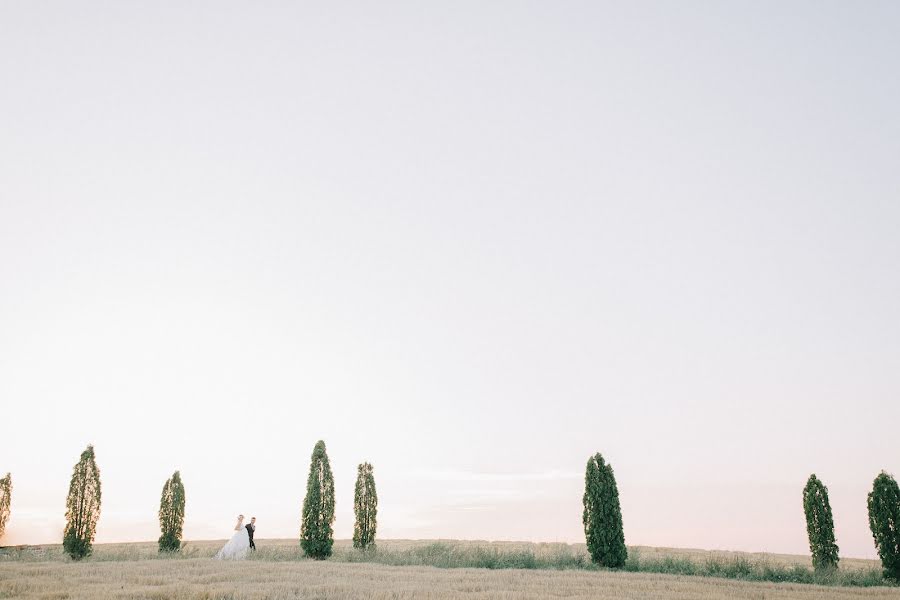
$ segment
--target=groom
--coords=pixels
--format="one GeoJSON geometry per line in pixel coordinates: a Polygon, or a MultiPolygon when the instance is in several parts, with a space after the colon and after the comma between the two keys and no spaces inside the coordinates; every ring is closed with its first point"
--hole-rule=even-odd
{"type": "Polygon", "coordinates": [[[254,541],[254,537],[256,517],[252,517],[250,523],[251,524],[246,525],[247,532],[248,532],[250,548],[255,551],[256,547],[254,541]]]}

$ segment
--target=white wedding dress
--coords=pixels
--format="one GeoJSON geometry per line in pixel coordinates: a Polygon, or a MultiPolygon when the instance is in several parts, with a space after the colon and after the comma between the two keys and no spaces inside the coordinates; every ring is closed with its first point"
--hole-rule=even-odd
{"type": "Polygon", "coordinates": [[[246,558],[250,547],[249,542],[249,534],[244,525],[242,525],[239,530],[235,531],[231,538],[217,553],[214,558],[220,560],[241,560],[246,558]]]}

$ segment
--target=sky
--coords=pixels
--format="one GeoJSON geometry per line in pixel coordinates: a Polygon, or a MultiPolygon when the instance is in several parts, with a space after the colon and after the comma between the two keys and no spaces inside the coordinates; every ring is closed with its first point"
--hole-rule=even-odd
{"type": "Polygon", "coordinates": [[[297,537],[310,456],[317,439],[325,440],[336,480],[336,536],[351,537],[356,464],[373,462],[379,497],[379,537],[583,542],[581,502],[587,457],[599,451],[615,468],[628,544],[796,553],[808,553],[801,493],[811,472],[828,485],[842,556],[875,557],[865,498],[880,470],[900,474],[900,167],[900,5],[894,2],[95,2],[4,1],[0,9],[0,471],[13,473],[12,513],[3,544],[49,543],[61,540],[69,477],[82,449],[95,445],[104,491],[96,542],[156,540],[159,496],[167,476],[180,469],[187,492],[185,539],[226,538],[238,513],[258,516],[258,537],[297,537]]]}

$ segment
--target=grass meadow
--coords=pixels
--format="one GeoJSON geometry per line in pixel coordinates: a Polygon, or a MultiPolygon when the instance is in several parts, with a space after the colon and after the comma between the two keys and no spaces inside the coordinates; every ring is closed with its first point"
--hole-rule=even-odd
{"type": "Polygon", "coordinates": [[[160,556],[155,543],[99,544],[90,558],[78,563],[70,561],[59,546],[35,546],[0,549],[0,598],[55,600],[71,599],[236,600],[316,599],[499,598],[603,598],[713,599],[724,598],[769,599],[900,598],[900,588],[885,585],[877,561],[843,558],[840,571],[822,579],[813,574],[808,557],[640,547],[629,547],[629,563],[620,571],[599,570],[589,560],[584,545],[439,540],[425,541],[385,540],[373,552],[354,551],[349,541],[336,541],[334,557],[324,562],[304,558],[296,540],[258,540],[259,550],[247,561],[221,562],[210,559],[224,541],[187,542],[182,553],[160,556]]]}

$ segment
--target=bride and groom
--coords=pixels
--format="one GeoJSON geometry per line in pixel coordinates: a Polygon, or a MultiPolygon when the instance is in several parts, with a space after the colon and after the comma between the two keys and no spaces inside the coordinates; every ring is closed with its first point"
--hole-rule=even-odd
{"type": "Polygon", "coordinates": [[[216,559],[223,560],[237,560],[244,559],[250,549],[255,550],[254,535],[256,527],[256,517],[252,517],[249,524],[243,525],[244,515],[239,515],[234,530],[235,532],[230,539],[219,551],[215,556],[216,559]]]}

